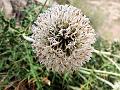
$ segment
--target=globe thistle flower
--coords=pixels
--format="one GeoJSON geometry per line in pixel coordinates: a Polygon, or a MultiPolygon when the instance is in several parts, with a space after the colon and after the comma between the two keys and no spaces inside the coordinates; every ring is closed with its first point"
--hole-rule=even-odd
{"type": "Polygon", "coordinates": [[[80,9],[78,9],[75,7],[67,5],[55,5],[43,13],[40,13],[37,19],[32,26],[32,33],[33,31],[32,37],[34,40],[34,42],[32,44],[33,48],[34,48],[37,55],[39,59],[40,63],[44,64],[47,68],[60,72],[68,71],[72,71],[77,69],[85,63],[90,60],[92,50],[92,46],[91,46],[95,41],[95,34],[94,29],[90,26],[89,22],[90,23],[89,19],[84,15],[83,14],[80,9]]]}

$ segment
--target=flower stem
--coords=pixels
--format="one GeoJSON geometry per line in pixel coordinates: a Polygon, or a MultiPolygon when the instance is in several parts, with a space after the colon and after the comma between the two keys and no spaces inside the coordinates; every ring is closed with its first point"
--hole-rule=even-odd
{"type": "Polygon", "coordinates": [[[107,74],[116,76],[120,77],[120,74],[112,72],[103,71],[99,70],[94,70],[81,67],[80,70],[80,72],[82,72],[86,74],[90,74],[90,72],[94,71],[96,73],[103,74],[107,74]]]}
{"type": "Polygon", "coordinates": [[[115,62],[110,58],[104,55],[105,59],[106,58],[111,62],[113,63],[111,64],[114,64],[116,68],[120,71],[120,68],[116,62],[115,62]]]}
{"type": "Polygon", "coordinates": [[[93,52],[100,55],[102,54],[103,55],[107,55],[112,56],[118,58],[120,58],[120,56],[119,55],[115,55],[109,52],[99,51],[95,49],[94,50],[93,52]]]}
{"type": "Polygon", "coordinates": [[[94,49],[94,52],[99,55],[101,55],[101,54],[111,62],[112,62],[113,66],[114,64],[116,68],[120,71],[120,68],[117,63],[112,60],[112,59],[107,56],[108,55],[110,55],[117,58],[120,58],[120,56],[112,54],[109,52],[99,51],[94,49]]]}
{"type": "Polygon", "coordinates": [[[113,88],[114,88],[114,85],[110,82],[100,77],[96,76],[96,78],[105,83],[113,88]]]}

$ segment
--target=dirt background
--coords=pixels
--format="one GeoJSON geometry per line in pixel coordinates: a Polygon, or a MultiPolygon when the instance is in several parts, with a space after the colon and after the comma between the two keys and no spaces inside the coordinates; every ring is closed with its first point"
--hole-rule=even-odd
{"type": "Polygon", "coordinates": [[[120,0],[89,0],[89,3],[94,6],[101,8],[104,13],[106,14],[106,18],[104,18],[105,20],[101,28],[101,29],[98,30],[98,31],[103,38],[109,41],[120,40],[120,0]]]}

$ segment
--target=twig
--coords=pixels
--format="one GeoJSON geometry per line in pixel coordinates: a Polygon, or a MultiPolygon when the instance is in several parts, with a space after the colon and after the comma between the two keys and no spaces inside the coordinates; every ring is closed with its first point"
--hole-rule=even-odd
{"type": "Polygon", "coordinates": [[[48,0],[46,0],[44,4],[40,10],[41,13],[42,10],[45,6],[48,0]]]}

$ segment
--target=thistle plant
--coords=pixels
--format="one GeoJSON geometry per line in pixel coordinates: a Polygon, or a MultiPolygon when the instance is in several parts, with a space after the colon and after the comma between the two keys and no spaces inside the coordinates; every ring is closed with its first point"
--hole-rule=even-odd
{"type": "Polygon", "coordinates": [[[34,39],[34,43],[33,41],[32,45],[35,50],[35,52],[40,62],[41,63],[45,65],[48,69],[51,69],[59,72],[72,71],[79,69],[79,67],[86,63],[88,61],[89,61],[91,56],[92,56],[93,47],[91,46],[95,41],[95,34],[94,30],[90,24],[90,22],[88,18],[81,12],[81,10],[75,7],[67,5],[57,5],[53,6],[43,13],[39,13],[38,17],[32,26],[32,38],[34,39]]]}

